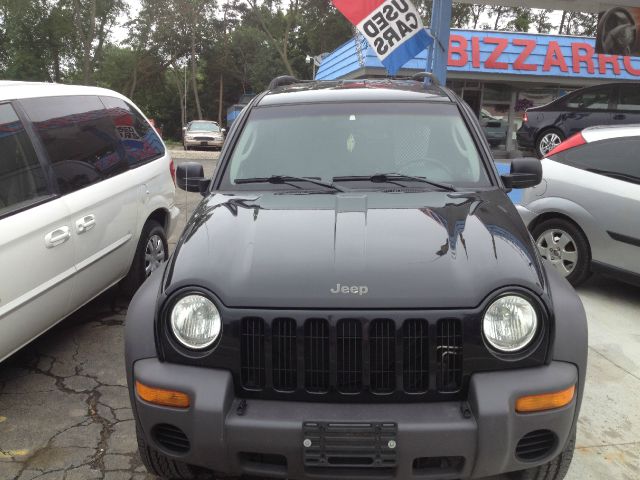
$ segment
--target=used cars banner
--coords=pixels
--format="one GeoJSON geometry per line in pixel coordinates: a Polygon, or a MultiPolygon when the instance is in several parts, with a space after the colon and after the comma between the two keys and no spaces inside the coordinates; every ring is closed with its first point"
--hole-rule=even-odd
{"type": "Polygon", "coordinates": [[[414,5],[408,0],[333,0],[334,5],[359,31],[367,40],[390,75],[394,75],[404,65],[420,52],[433,43],[433,39],[424,28],[420,15],[414,5]]]}

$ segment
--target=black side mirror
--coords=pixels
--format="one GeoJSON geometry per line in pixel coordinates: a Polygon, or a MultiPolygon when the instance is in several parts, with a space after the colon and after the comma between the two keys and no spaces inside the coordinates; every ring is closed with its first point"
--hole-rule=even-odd
{"type": "Polygon", "coordinates": [[[516,189],[533,187],[541,183],[542,179],[542,168],[541,161],[536,158],[516,158],[511,161],[510,174],[501,176],[504,185],[506,189],[516,188],[516,189]]]}
{"type": "Polygon", "coordinates": [[[176,183],[179,188],[185,191],[202,193],[208,186],[209,180],[205,178],[203,166],[201,164],[194,162],[187,162],[178,165],[176,171],[176,183]]]}

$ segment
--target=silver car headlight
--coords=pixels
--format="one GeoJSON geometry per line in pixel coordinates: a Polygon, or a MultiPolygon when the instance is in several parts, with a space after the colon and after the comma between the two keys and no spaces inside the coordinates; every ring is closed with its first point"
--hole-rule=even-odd
{"type": "Polygon", "coordinates": [[[536,335],[539,327],[538,315],[533,305],[524,297],[513,294],[507,294],[496,299],[486,310],[483,320],[483,328],[484,336],[491,346],[502,352],[514,352],[522,349],[529,345],[536,335]]]}
{"type": "Polygon", "coordinates": [[[220,314],[213,302],[203,295],[198,293],[192,293],[181,298],[174,305],[170,314],[170,323],[173,334],[180,343],[186,347],[192,349],[201,350],[210,346],[217,340],[221,333],[222,325],[220,314]]]}

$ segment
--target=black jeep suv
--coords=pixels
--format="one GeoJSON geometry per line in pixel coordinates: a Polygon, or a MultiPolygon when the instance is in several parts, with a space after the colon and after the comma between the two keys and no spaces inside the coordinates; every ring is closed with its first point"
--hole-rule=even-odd
{"type": "Polygon", "coordinates": [[[190,220],[169,262],[143,285],[130,305],[126,325],[126,366],[141,455],[148,470],[164,478],[192,479],[207,471],[223,475],[299,479],[441,479],[478,478],[511,472],[512,478],[562,479],[571,461],[587,360],[587,329],[584,311],[576,294],[552,267],[542,263],[530,236],[506,193],[508,189],[532,186],[541,180],[540,162],[534,159],[513,159],[510,175],[499,177],[480,126],[468,106],[448,90],[416,80],[370,80],[303,83],[284,77],[250,103],[233,125],[212,179],[204,179],[200,164],[179,165],[178,185],[205,196],[190,220]]]}

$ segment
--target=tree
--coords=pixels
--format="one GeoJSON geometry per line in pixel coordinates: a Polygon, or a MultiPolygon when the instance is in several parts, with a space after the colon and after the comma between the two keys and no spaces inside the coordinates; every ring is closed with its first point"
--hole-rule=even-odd
{"type": "Polygon", "coordinates": [[[483,5],[471,5],[470,7],[471,25],[472,29],[477,29],[479,20],[481,16],[485,11],[487,6],[483,5]]]}
{"type": "Polygon", "coordinates": [[[511,20],[507,23],[506,28],[511,31],[528,32],[532,23],[534,22],[534,14],[531,8],[514,7],[516,8],[509,9],[508,13],[511,17],[511,20]]]}
{"type": "Polygon", "coordinates": [[[550,15],[554,10],[548,10],[542,9],[534,13],[532,20],[534,27],[536,32],[541,33],[549,33],[553,26],[551,22],[550,15]]]}
{"type": "Polygon", "coordinates": [[[142,0],[141,10],[137,20],[131,23],[131,42],[140,51],[147,49],[153,52],[161,59],[163,72],[170,66],[184,65],[188,61],[191,71],[190,76],[196,109],[196,114],[199,119],[203,119],[203,110],[200,101],[198,83],[198,62],[200,53],[203,49],[212,28],[215,11],[215,2],[211,0],[142,0]],[[135,30],[141,24],[144,28],[139,32],[135,30]]]}
{"type": "MultiPolygon", "coordinates": [[[[78,57],[81,68],[83,83],[88,85],[93,83],[93,72],[101,59],[106,40],[119,15],[126,9],[123,0],[73,0],[67,8],[72,8],[78,49],[78,57]]],[[[60,6],[64,7],[67,0],[59,2],[60,6]]]]}
{"type": "Polygon", "coordinates": [[[260,5],[257,0],[247,0],[253,15],[260,27],[266,35],[271,46],[276,50],[289,74],[294,76],[294,72],[289,59],[289,52],[291,35],[297,23],[298,19],[300,0],[291,0],[289,4],[289,8],[285,11],[279,2],[264,2],[260,5]]]}

